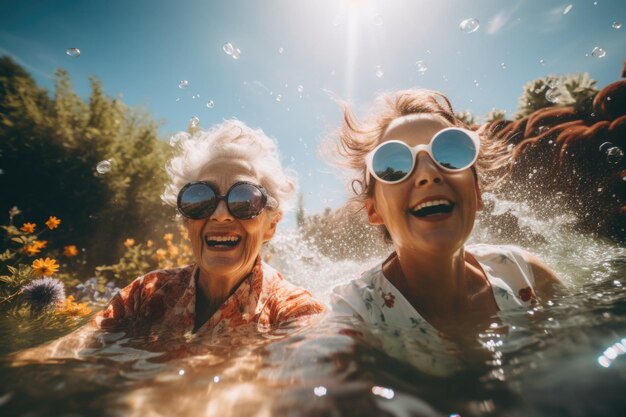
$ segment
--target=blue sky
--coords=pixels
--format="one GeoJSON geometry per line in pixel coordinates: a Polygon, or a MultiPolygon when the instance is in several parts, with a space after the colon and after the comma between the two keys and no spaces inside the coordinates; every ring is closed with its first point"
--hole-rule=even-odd
{"type": "Polygon", "coordinates": [[[198,116],[203,128],[234,116],[278,139],[284,163],[297,170],[307,210],[314,213],[343,204],[347,194],[341,178],[316,155],[319,144],[339,124],[341,113],[331,96],[350,100],[362,116],[377,93],[415,87],[439,89],[449,96],[456,110],[468,110],[479,116],[496,107],[512,115],[525,82],[550,74],[588,72],[600,87],[618,79],[626,54],[626,26],[614,29],[613,22],[626,24],[626,2],[619,0],[578,1],[528,0],[437,0],[245,0],[223,1],[195,0],[106,0],[46,1],[40,0],[0,1],[0,54],[8,54],[27,68],[40,85],[51,89],[55,68],[67,68],[78,93],[85,97],[89,95],[88,76],[100,77],[109,96],[121,95],[128,105],[145,107],[155,118],[162,121],[161,132],[165,141],[175,131],[184,130],[191,116],[198,116]],[[461,20],[476,18],[481,24],[474,33],[465,33],[458,28],[461,20]],[[222,46],[229,41],[242,52],[238,60],[224,53],[222,46]],[[596,45],[607,50],[604,58],[592,58],[591,52],[596,45]],[[80,48],[81,56],[75,59],[64,55],[69,47],[80,48]],[[424,74],[418,74],[416,63],[419,59],[428,67],[424,74]],[[183,90],[178,87],[180,80],[189,80],[189,87],[183,90]],[[209,99],[215,103],[213,109],[205,106],[209,99]]]}

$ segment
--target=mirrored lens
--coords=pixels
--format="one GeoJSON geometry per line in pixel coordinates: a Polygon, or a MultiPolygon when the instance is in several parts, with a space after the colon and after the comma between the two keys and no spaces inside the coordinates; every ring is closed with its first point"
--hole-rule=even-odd
{"type": "Polygon", "coordinates": [[[215,192],[206,184],[199,183],[188,186],[182,193],[179,198],[179,209],[184,216],[194,219],[206,218],[211,215],[215,210],[217,201],[215,192]]]}
{"type": "Polygon", "coordinates": [[[372,160],[372,168],[377,177],[385,181],[395,182],[400,181],[410,174],[413,163],[412,153],[406,145],[400,143],[392,142],[381,146],[375,153],[372,160]]]}
{"type": "Polygon", "coordinates": [[[262,211],[265,206],[265,202],[261,190],[253,185],[249,184],[238,184],[231,189],[228,195],[228,206],[232,215],[240,219],[248,219],[257,216],[262,211]]]}
{"type": "Polygon", "coordinates": [[[441,165],[447,168],[455,170],[460,170],[468,168],[473,161],[478,151],[474,142],[468,134],[460,130],[448,130],[439,134],[432,143],[432,154],[436,161],[441,165]]]}

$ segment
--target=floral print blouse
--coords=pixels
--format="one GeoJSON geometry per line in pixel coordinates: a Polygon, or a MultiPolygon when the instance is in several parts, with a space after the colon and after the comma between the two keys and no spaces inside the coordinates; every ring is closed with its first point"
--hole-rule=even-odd
{"type": "MultiPolygon", "coordinates": [[[[382,348],[391,355],[408,360],[424,371],[437,375],[446,375],[454,371],[458,365],[454,358],[458,348],[442,334],[426,321],[383,274],[382,268],[383,262],[347,284],[335,287],[331,295],[331,308],[338,314],[352,315],[375,326],[381,335],[382,348]],[[416,330],[420,336],[415,338],[416,330]]],[[[529,307],[536,302],[533,289],[534,279],[531,267],[525,260],[524,251],[516,246],[477,244],[465,246],[465,250],[475,257],[483,269],[491,285],[497,305],[501,311],[529,307]]]]}
{"type": "MultiPolygon", "coordinates": [[[[93,321],[96,327],[105,330],[115,330],[122,326],[126,330],[131,331],[140,329],[153,334],[166,334],[170,336],[182,336],[193,331],[195,323],[196,284],[197,266],[190,265],[185,267],[154,271],[138,278],[122,290],[112,299],[104,310],[96,315],[93,321]]],[[[284,279],[280,273],[265,263],[258,257],[251,273],[246,277],[235,291],[201,327],[196,331],[197,335],[220,336],[236,326],[255,324],[261,330],[299,317],[323,312],[326,308],[320,303],[306,290],[291,284],[284,279]]]]}

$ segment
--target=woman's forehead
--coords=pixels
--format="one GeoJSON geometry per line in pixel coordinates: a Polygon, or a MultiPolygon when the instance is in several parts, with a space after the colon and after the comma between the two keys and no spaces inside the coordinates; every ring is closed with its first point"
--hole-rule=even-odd
{"type": "MultiPolygon", "coordinates": [[[[221,188],[228,187],[238,181],[249,181],[255,183],[259,183],[258,174],[251,162],[245,159],[223,156],[219,156],[209,161],[204,167],[201,173],[199,180],[211,182],[221,188]]],[[[219,190],[223,192],[227,190],[219,190]]]]}
{"type": "Polygon", "coordinates": [[[395,119],[390,123],[382,137],[383,141],[386,140],[392,139],[392,136],[404,135],[413,133],[417,131],[429,131],[435,132],[451,126],[449,122],[440,116],[438,115],[427,113],[419,113],[402,116],[395,119]]]}

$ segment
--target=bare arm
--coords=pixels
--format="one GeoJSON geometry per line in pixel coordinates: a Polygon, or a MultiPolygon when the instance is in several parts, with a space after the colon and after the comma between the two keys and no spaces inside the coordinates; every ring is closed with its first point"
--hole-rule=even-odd
{"type": "Polygon", "coordinates": [[[555,273],[546,265],[534,255],[527,253],[525,255],[527,263],[531,266],[535,281],[535,290],[538,296],[543,299],[550,299],[556,295],[569,293],[568,289],[561,279],[559,279],[555,273]]]}

